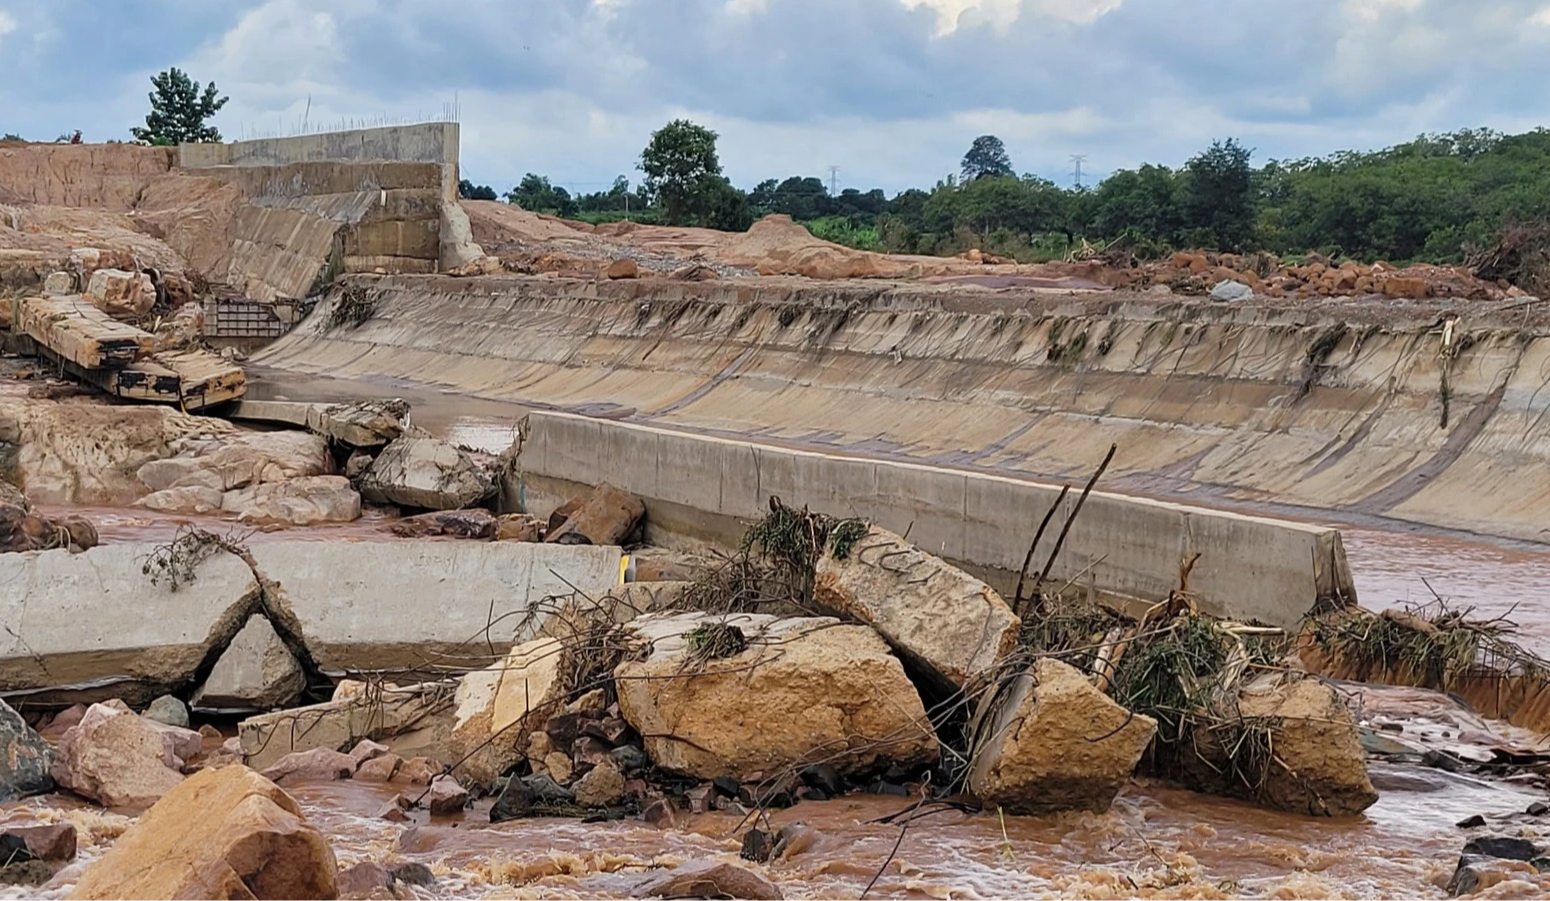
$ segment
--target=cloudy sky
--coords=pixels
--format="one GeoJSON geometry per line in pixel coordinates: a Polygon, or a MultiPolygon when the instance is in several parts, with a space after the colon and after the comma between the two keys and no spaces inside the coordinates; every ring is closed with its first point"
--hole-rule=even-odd
{"type": "Polygon", "coordinates": [[[91,142],[123,137],[144,118],[149,75],[174,64],[232,97],[215,121],[228,140],[351,121],[432,118],[458,104],[464,175],[502,190],[531,170],[578,190],[593,190],[632,168],[652,128],[681,115],[717,129],[725,172],[739,185],[839,166],[840,185],[893,190],[931,183],[953,170],[974,135],[1002,136],[1018,170],[1069,182],[1072,154],[1084,154],[1089,174],[1151,161],[1176,165],[1214,138],[1235,136],[1256,149],[1257,160],[1386,146],[1423,132],[1481,126],[1516,132],[1550,123],[1550,0],[116,0],[0,0],[0,131],[46,140],[79,127],[91,142]]]}

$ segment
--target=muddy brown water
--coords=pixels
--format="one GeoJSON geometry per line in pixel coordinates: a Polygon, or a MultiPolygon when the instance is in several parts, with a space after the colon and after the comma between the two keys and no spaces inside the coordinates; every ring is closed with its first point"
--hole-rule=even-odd
{"type": "MultiPolygon", "coordinates": [[[[1004,897],[1310,898],[1440,897],[1467,834],[1454,825],[1472,814],[1507,817],[1548,796],[1543,785],[1506,782],[1374,761],[1372,774],[1381,799],[1360,818],[1316,821],[1143,781],[1130,785],[1108,813],[1029,818],[939,813],[914,823],[901,838],[899,828],[867,822],[910,806],[908,798],[854,796],[773,813],[772,826],[798,821],[816,830],[814,843],[800,853],[761,868],[790,898],[856,898],[877,877],[867,897],[961,899],[1004,897]]],[[[343,866],[366,860],[421,861],[441,878],[425,898],[627,898],[654,869],[704,857],[734,861],[745,824],[733,814],[684,815],[667,829],[635,821],[589,824],[568,820],[535,820],[489,825],[487,800],[460,816],[395,824],[372,817],[393,792],[380,786],[343,782],[293,788],[308,816],[327,834],[343,866]]],[[[1522,643],[1550,655],[1550,549],[1465,535],[1394,530],[1364,524],[1341,527],[1362,603],[1372,608],[1426,603],[1436,592],[1485,616],[1507,616],[1519,625],[1522,643]]],[[[1465,751],[1506,742],[1542,746],[1545,737],[1482,719],[1443,695],[1422,690],[1349,685],[1363,722],[1400,729],[1410,737],[1465,751]]],[[[304,529],[256,530],[221,518],[178,516],[124,508],[75,509],[93,518],[106,542],[169,540],[185,522],[250,540],[392,541],[383,512],[371,511],[357,523],[304,529]]],[[[309,393],[306,399],[345,399],[352,396],[403,396],[415,403],[415,423],[468,446],[499,452],[513,441],[515,416],[512,407],[444,396],[413,386],[379,386],[369,393],[346,382],[309,393]]],[[[0,822],[69,819],[82,828],[83,856],[43,889],[0,888],[0,898],[64,897],[84,864],[99,856],[131,821],[66,798],[48,797],[0,807],[0,822]]],[[[1550,897],[1550,877],[1536,883],[1508,882],[1486,891],[1485,897],[1550,897]]],[[[1498,830],[1515,833],[1519,825],[1502,821],[1498,830]]]]}

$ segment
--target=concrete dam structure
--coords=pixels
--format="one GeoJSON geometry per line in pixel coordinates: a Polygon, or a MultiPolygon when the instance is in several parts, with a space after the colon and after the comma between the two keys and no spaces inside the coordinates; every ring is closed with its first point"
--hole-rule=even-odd
{"type": "Polygon", "coordinates": [[[1111,294],[1049,295],[934,285],[765,279],[698,283],[400,277],[361,280],[374,314],[357,327],[327,328],[317,315],[254,358],[260,366],[345,379],[420,384],[477,397],[803,449],[969,469],[1023,478],[1084,480],[1112,441],[1120,447],[1103,486],[1114,491],[1317,516],[1324,510],[1534,541],[1542,540],[1550,477],[1545,465],[1550,343],[1521,310],[1459,312],[1438,301],[1383,306],[1220,305],[1201,300],[1111,294]]]}

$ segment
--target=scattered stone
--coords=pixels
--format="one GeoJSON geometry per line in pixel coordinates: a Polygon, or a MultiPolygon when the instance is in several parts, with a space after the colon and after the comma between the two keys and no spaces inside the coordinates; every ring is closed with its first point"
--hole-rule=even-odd
{"type": "Polygon", "coordinates": [[[11,859],[18,851],[33,859],[56,862],[73,860],[77,852],[77,828],[68,822],[41,825],[23,826],[0,826],[0,858],[11,859]]]}
{"type": "Polygon", "coordinates": [[[419,785],[430,785],[437,776],[442,774],[444,769],[443,765],[436,761],[425,757],[416,757],[405,761],[398,768],[391,781],[419,785]]]}
{"type": "MultiPolygon", "coordinates": [[[[821,764],[804,768],[799,772],[799,777],[804,784],[820,790],[830,797],[835,797],[844,793],[846,787],[844,781],[836,768],[828,764],[821,764]]],[[[729,793],[735,796],[737,792],[735,785],[729,793]]]]}
{"type": "Polygon", "coordinates": [[[1457,828],[1465,829],[1476,828],[1485,826],[1487,822],[1483,816],[1479,814],[1478,813],[1456,823],[1457,828]]]}
{"type": "Polygon", "coordinates": [[[758,828],[754,828],[744,835],[739,856],[744,859],[759,863],[767,863],[773,855],[773,842],[769,833],[758,828]]]}
{"type": "Polygon", "coordinates": [[[290,705],[300,698],[306,687],[305,672],[275,630],[269,619],[262,614],[253,614],[221,655],[206,681],[192,697],[195,707],[276,709],[290,705]]]}
{"type": "Polygon", "coordinates": [[[369,502],[381,504],[395,504],[416,509],[447,510],[467,507],[489,495],[493,489],[493,481],[489,472],[466,453],[445,442],[428,436],[404,435],[386,446],[360,481],[361,494],[369,502]]]}
{"type": "Polygon", "coordinates": [[[264,898],[325,899],[337,897],[337,862],[322,834],[305,819],[295,801],[277,786],[243,766],[201,771],[170,791],[115,843],[107,853],[85,869],[71,897],[83,899],[145,898],[264,898]]]}
{"type": "Polygon", "coordinates": [[[365,861],[341,870],[336,879],[338,892],[340,896],[359,895],[367,895],[379,889],[387,889],[392,885],[393,879],[389,870],[381,864],[373,861],[365,861]]]}
{"type": "Polygon", "coordinates": [[[353,777],[356,781],[367,782],[385,783],[391,781],[404,761],[396,754],[387,753],[362,762],[353,777]]]}
{"type": "Polygon", "coordinates": [[[389,746],[367,739],[362,739],[348,754],[359,766],[371,760],[391,754],[389,746]]]}
{"type": "Polygon", "coordinates": [[[782,619],[767,615],[652,614],[634,621],[632,632],[650,645],[649,655],[622,663],[615,671],[621,714],[644,739],[646,753],[662,769],[704,779],[776,771],[802,761],[821,748],[828,757],[838,748],[854,749],[831,760],[842,774],[892,762],[912,767],[936,760],[938,745],[921,701],[899,662],[870,627],[844,624],[825,617],[782,619]],[[694,630],[712,622],[736,626],[748,637],[748,648],[727,658],[705,659],[692,650],[694,630]]]}
{"type": "Polygon", "coordinates": [[[53,750],[38,732],[34,731],[16,711],[0,699],[0,804],[53,790],[55,783],[50,773],[53,762],[53,750]]]}
{"type": "Polygon", "coordinates": [[[224,512],[236,514],[244,522],[267,523],[281,523],[294,526],[305,526],[331,522],[354,522],[361,515],[361,496],[344,476],[322,475],[297,478],[228,491],[222,498],[221,508],[224,512]]]}
{"type": "Polygon", "coordinates": [[[72,294],[76,291],[72,274],[65,271],[54,271],[45,277],[43,285],[44,293],[51,296],[60,296],[72,294]]]}
{"type": "Polygon", "coordinates": [[[353,746],[363,738],[382,740],[401,755],[420,752],[426,745],[444,741],[445,724],[440,718],[445,707],[445,700],[435,692],[424,692],[412,689],[385,688],[337,701],[283,710],[248,718],[239,724],[239,737],[249,765],[260,770],[269,767],[289,753],[317,748],[334,749],[353,746]],[[431,730],[428,741],[414,742],[423,726],[431,730]]]}
{"type": "Polygon", "coordinates": [[[438,536],[483,540],[490,540],[496,537],[498,525],[495,515],[481,508],[433,512],[407,517],[390,523],[385,527],[395,535],[407,538],[420,538],[438,536]]]}
{"type": "Polygon", "coordinates": [[[1514,880],[1536,883],[1539,872],[1532,864],[1526,861],[1470,855],[1466,854],[1460,857],[1457,867],[1445,888],[1451,897],[1473,896],[1501,883],[1514,880]]]}
{"type": "Polygon", "coordinates": [[[391,869],[391,875],[394,881],[402,884],[429,887],[437,884],[437,878],[430,868],[423,863],[413,862],[407,862],[396,866],[391,869]]]}
{"type": "Polygon", "coordinates": [[[650,765],[650,761],[644,751],[633,745],[622,745],[611,752],[611,756],[621,771],[627,774],[633,774],[645,769],[650,765]]]}
{"type": "Polygon", "coordinates": [[[351,778],[357,769],[356,761],[349,755],[325,748],[314,748],[309,750],[287,754],[273,765],[263,770],[261,775],[283,787],[308,782],[324,782],[351,778]]]}
{"type": "Polygon", "coordinates": [[[179,699],[170,695],[164,695],[154,699],[142,715],[148,719],[168,725],[186,729],[190,724],[188,707],[179,699]]]}
{"type": "Polygon", "coordinates": [[[1501,859],[1529,861],[1540,855],[1541,851],[1533,842],[1525,838],[1509,836],[1477,836],[1469,840],[1462,850],[1462,854],[1501,859]]]}
{"type": "Polygon", "coordinates": [[[671,828],[676,825],[676,816],[673,806],[667,799],[663,798],[652,802],[642,811],[642,820],[660,828],[671,828]]]}
{"type": "Polygon", "coordinates": [[[927,677],[932,689],[944,695],[975,686],[1015,647],[1021,625],[1005,601],[989,585],[885,530],[872,526],[847,549],[843,560],[836,556],[833,541],[818,563],[814,585],[814,601],[838,615],[872,625],[908,664],[927,677]]]}
{"type": "Polygon", "coordinates": [[[543,541],[545,524],[532,515],[524,514],[508,514],[498,517],[495,539],[501,541],[538,542],[543,541]]]}
{"type": "Polygon", "coordinates": [[[490,819],[492,823],[534,816],[552,815],[560,809],[567,809],[576,807],[576,798],[572,791],[560,785],[546,774],[534,774],[526,777],[513,777],[507,780],[490,812],[490,819]]]}
{"type": "Polygon", "coordinates": [[[135,506],[160,512],[205,515],[215,513],[221,510],[224,495],[222,491],[203,486],[185,486],[165,489],[151,493],[135,502],[135,506]]]}
{"type": "Polygon", "coordinates": [[[135,809],[148,807],[184,780],[180,770],[186,761],[175,756],[177,745],[187,750],[186,740],[176,733],[182,732],[193,737],[195,754],[203,744],[197,733],[180,730],[139,717],[121,706],[93,704],[80,723],[68,730],[58,743],[51,773],[60,786],[109,807],[135,809]]]}
{"type": "Polygon", "coordinates": [[[85,704],[75,704],[55,715],[47,724],[37,731],[45,738],[57,740],[71,727],[79,723],[84,716],[88,708],[85,704]]]}
{"type": "Polygon", "coordinates": [[[1106,812],[1121,787],[1126,783],[1156,732],[1156,722],[1147,716],[1131,713],[1098,690],[1086,676],[1066,663],[1042,658],[1029,670],[1013,678],[1001,691],[987,696],[979,719],[987,725],[977,737],[967,786],[988,807],[1002,806],[1008,813],[1039,814],[1075,809],[1106,812]]]}
{"type": "Polygon", "coordinates": [[[566,712],[576,714],[600,715],[605,712],[607,705],[606,692],[599,687],[585,693],[566,706],[566,712]]]}
{"type": "Polygon", "coordinates": [[[398,794],[377,812],[376,817],[392,822],[408,822],[412,819],[405,809],[404,804],[411,803],[398,794]]]}
{"type": "Polygon", "coordinates": [[[549,754],[544,758],[543,763],[545,770],[552,779],[561,784],[569,783],[573,775],[573,764],[570,755],[556,751],[549,754]]]}
{"type": "Polygon", "coordinates": [[[618,803],[623,798],[625,781],[619,767],[609,758],[596,765],[579,779],[575,786],[576,801],[581,807],[598,808],[608,807],[618,803]]]}
{"type": "Polygon", "coordinates": [[[713,861],[699,861],[685,864],[664,875],[647,881],[636,890],[635,896],[640,898],[657,897],[672,899],[711,898],[753,899],[753,901],[778,901],[784,897],[778,887],[764,877],[746,868],[728,863],[713,861]]]}
{"type": "Polygon", "coordinates": [[[425,800],[431,814],[445,816],[460,813],[469,801],[470,793],[451,775],[439,775],[431,781],[425,800]]]}
{"type": "Polygon", "coordinates": [[[599,485],[565,520],[558,528],[552,528],[544,539],[547,543],[611,546],[620,545],[635,529],[645,515],[644,501],[607,483],[599,485]]]}
{"type": "Polygon", "coordinates": [[[1247,300],[1253,297],[1253,289],[1239,281],[1231,280],[1226,280],[1217,284],[1210,292],[1211,300],[1219,302],[1233,302],[1247,300]]]}
{"type": "Polygon", "coordinates": [[[669,278],[678,281],[691,281],[698,282],[718,279],[720,275],[713,267],[699,263],[692,263],[674,270],[670,273],[669,278]]]}

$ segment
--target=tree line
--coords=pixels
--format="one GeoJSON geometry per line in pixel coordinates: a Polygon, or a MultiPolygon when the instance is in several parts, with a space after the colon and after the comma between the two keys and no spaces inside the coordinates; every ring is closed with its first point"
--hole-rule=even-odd
{"type": "MultiPolygon", "coordinates": [[[[642,222],[742,230],[767,213],[786,213],[820,237],[862,249],[946,256],[976,248],[1028,262],[1056,258],[1085,243],[1120,246],[1142,258],[1157,258],[1184,247],[1233,252],[1264,250],[1290,257],[1310,252],[1369,261],[1455,263],[1514,223],[1550,221],[1550,128],[1512,136],[1481,128],[1426,136],[1375,152],[1342,151],[1323,157],[1254,163],[1252,150],[1233,138],[1216,141],[1176,168],[1153,164],[1116,171],[1093,187],[1065,187],[1031,174],[1017,175],[1003,142],[991,134],[974,139],[956,174],[928,188],[912,188],[888,197],[881,189],[831,192],[820,177],[796,175],[762,181],[746,192],[723,177],[712,130],[678,119],[654,134],[638,160],[644,179],[636,186],[621,174],[607,190],[573,195],[541,175],[529,174],[503,198],[533,211],[596,222],[626,217],[642,222]]],[[[497,199],[495,190],[463,182],[464,196],[497,199]]]]}

